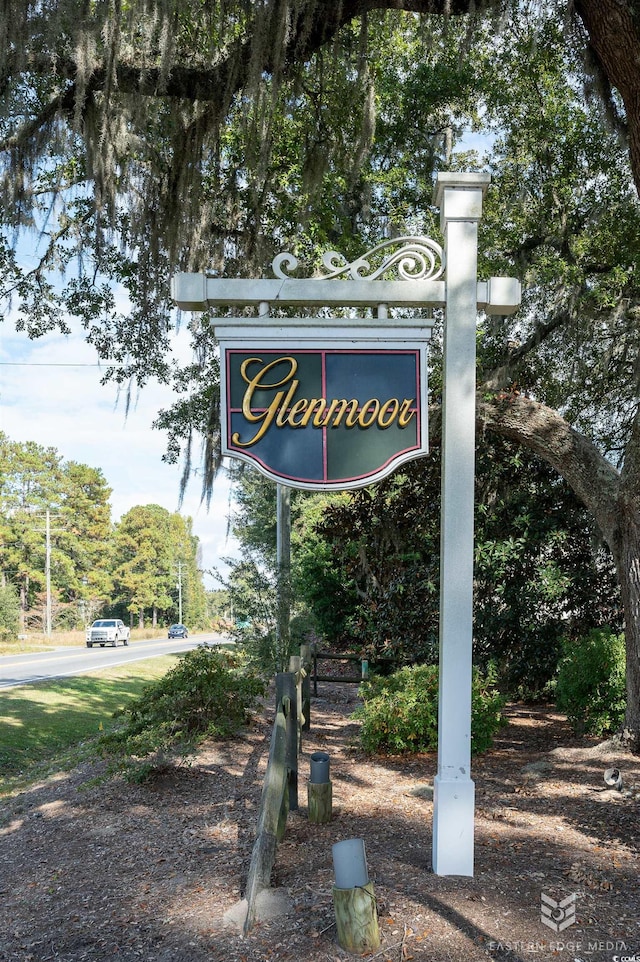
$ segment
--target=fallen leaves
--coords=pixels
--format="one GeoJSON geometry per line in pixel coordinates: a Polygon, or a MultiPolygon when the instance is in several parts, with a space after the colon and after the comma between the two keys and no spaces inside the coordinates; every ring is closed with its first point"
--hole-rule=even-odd
{"type": "MultiPolygon", "coordinates": [[[[426,796],[437,766],[434,756],[369,760],[352,749],[353,722],[347,717],[353,706],[329,695],[312,702],[312,726],[300,765],[300,811],[290,814],[286,837],[279,848],[273,883],[287,888],[296,908],[292,916],[263,923],[245,940],[221,930],[222,913],[241,897],[254,835],[268,729],[255,727],[233,745],[206,746],[194,764],[199,773],[177,770],[153,787],[131,786],[115,780],[77,792],[83,774],[71,774],[65,786],[40,785],[30,796],[5,802],[2,856],[11,867],[11,885],[3,885],[0,922],[7,962],[62,958],[79,962],[102,962],[110,957],[125,962],[348,962],[336,945],[332,898],[331,843],[345,837],[365,837],[369,867],[376,887],[382,944],[374,962],[431,962],[435,957],[457,962],[479,962],[508,930],[535,944],[549,935],[539,921],[540,890],[561,894],[580,888],[583,923],[596,938],[605,938],[616,925],[640,945],[637,806],[635,798],[612,804],[590,790],[603,765],[568,738],[561,718],[543,709],[512,708],[512,725],[501,733],[494,752],[476,760],[476,877],[463,879],[436,877],[431,870],[431,805],[426,796]],[[319,745],[330,751],[334,781],[334,818],[329,825],[311,827],[306,819],[304,782],[309,755],[319,745]],[[536,780],[534,792],[520,791],[524,765],[549,775],[536,780]],[[44,805],[47,812],[64,812],[63,818],[35,818],[44,805]],[[553,774],[543,763],[553,750],[553,774]]],[[[631,783],[640,781],[640,758],[617,761],[631,783]]]]}

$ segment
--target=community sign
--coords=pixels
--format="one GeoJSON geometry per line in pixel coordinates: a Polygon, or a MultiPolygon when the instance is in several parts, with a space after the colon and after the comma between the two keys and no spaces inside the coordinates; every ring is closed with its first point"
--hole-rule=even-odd
{"type": "Polygon", "coordinates": [[[432,323],[431,308],[444,308],[443,345],[442,468],[440,584],[440,684],[438,702],[438,770],[434,779],[432,865],[437,875],[473,876],[475,787],[471,778],[471,701],[473,618],[473,533],[477,309],[492,315],[507,315],[516,310],[522,296],[517,278],[494,277],[479,282],[477,275],[477,241],[483,198],[491,177],[485,172],[440,172],[437,178],[434,202],[440,209],[444,249],[427,237],[403,237],[385,241],[351,263],[334,251],[323,255],[324,275],[312,278],[293,277],[298,265],[292,253],[279,254],[272,263],[274,279],[221,278],[202,274],[179,274],[172,283],[175,301],[183,310],[258,308],[258,318],[234,313],[213,320],[221,352],[222,453],[250,461],[279,485],[315,489],[357,488],[381,479],[403,463],[427,452],[427,347],[432,323]],[[284,310],[320,308],[323,316],[288,318],[284,310]],[[397,267],[398,281],[389,275],[397,267]]]}
{"type": "Polygon", "coordinates": [[[346,489],[367,485],[387,475],[401,463],[425,454],[428,449],[426,339],[410,342],[385,338],[386,342],[363,340],[361,331],[320,343],[310,344],[289,329],[289,338],[280,348],[271,341],[249,345],[221,341],[222,453],[254,463],[263,473],[277,482],[303,488],[346,489]]]}

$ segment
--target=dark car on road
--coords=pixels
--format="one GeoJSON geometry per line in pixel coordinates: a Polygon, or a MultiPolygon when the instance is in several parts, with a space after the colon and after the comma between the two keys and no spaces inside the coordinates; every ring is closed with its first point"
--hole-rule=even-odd
{"type": "Polygon", "coordinates": [[[188,638],[188,633],[187,629],[184,625],[180,624],[171,625],[168,631],[168,639],[177,638],[188,638]]]}

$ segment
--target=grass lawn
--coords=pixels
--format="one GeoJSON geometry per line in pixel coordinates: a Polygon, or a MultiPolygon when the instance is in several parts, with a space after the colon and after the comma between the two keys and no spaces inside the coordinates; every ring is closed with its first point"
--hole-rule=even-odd
{"type": "Polygon", "coordinates": [[[82,744],[114,724],[113,712],[124,707],[140,694],[144,686],[164,675],[176,662],[178,655],[166,655],[130,665],[124,665],[81,676],[15,687],[0,692],[0,796],[50,771],[63,767],[66,761],[72,763],[82,755],[82,744]]]}

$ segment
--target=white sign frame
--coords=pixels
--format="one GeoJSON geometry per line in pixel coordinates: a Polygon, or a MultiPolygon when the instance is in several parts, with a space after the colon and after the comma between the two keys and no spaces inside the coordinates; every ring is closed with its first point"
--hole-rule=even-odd
{"type": "MultiPolygon", "coordinates": [[[[258,305],[265,322],[271,304],[304,305],[377,306],[380,338],[397,323],[387,315],[387,306],[445,307],[443,380],[440,627],[438,741],[438,769],[434,782],[432,868],[437,875],[473,876],[475,791],[471,775],[471,694],[473,622],[473,533],[475,454],[476,328],[478,308],[490,314],[512,314],[520,304],[521,291],[518,279],[499,277],[480,283],[477,278],[477,239],[483,199],[491,178],[488,173],[438,173],[433,201],[440,207],[444,252],[428,238],[400,238],[401,251],[372,272],[368,254],[349,265],[333,251],[322,260],[328,271],[324,277],[301,280],[287,277],[284,269],[297,263],[291,255],[283,254],[273,262],[277,280],[244,280],[213,278],[203,274],[178,274],[173,280],[173,299],[184,310],[204,310],[217,305],[258,305]],[[391,262],[398,264],[399,281],[384,280],[391,262]],[[422,257],[423,268],[415,279],[415,267],[422,257]],[[439,252],[443,254],[441,266],[435,265],[439,252]],[[336,280],[349,275],[349,281],[336,280]]],[[[337,319],[316,319],[314,324],[338,325],[337,319]]],[[[374,250],[386,248],[395,242],[388,241],[374,250]]]]}

